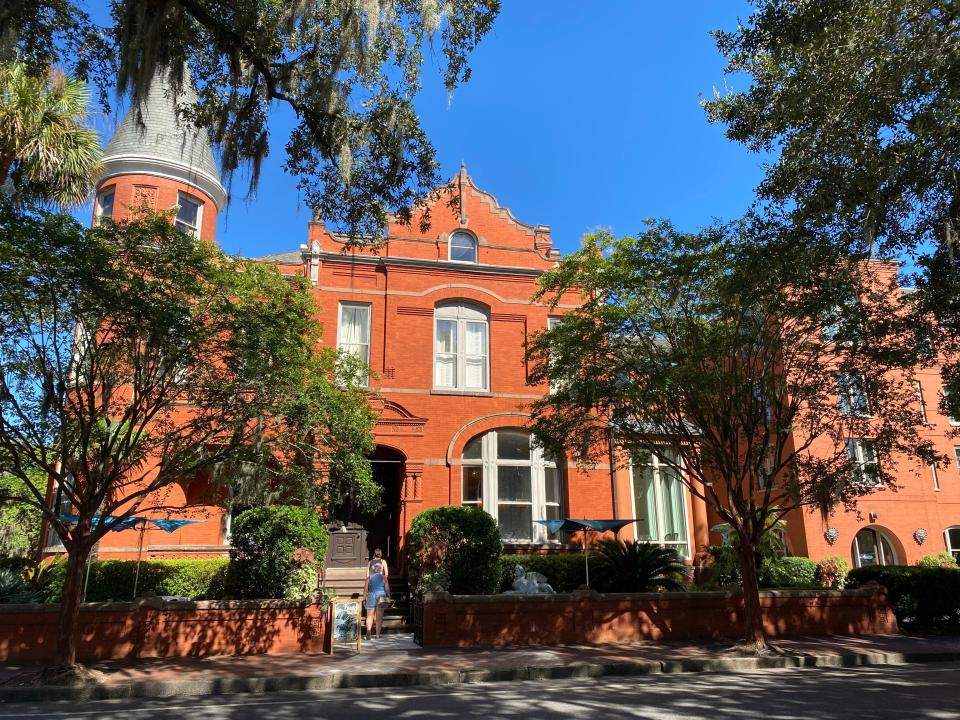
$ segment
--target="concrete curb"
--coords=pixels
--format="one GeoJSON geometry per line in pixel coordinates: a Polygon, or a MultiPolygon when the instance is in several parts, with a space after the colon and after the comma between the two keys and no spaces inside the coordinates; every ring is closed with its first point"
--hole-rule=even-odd
{"type": "Polygon", "coordinates": [[[761,669],[871,666],[960,661],[960,652],[939,651],[935,652],[869,652],[840,655],[801,655],[755,658],[745,657],[626,662],[590,663],[493,669],[356,674],[335,674],[254,678],[235,677],[191,680],[151,681],[71,687],[18,687],[0,688],[0,703],[29,703],[56,701],[75,702],[112,699],[185,697],[354,688],[430,686],[447,686],[456,684],[627,676],[654,674],[734,672],[761,669]]]}

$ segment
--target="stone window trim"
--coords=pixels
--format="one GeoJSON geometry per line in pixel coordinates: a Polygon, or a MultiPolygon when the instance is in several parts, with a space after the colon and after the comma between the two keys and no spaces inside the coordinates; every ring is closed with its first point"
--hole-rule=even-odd
{"type": "Polygon", "coordinates": [[[486,306],[467,300],[446,300],[437,303],[434,308],[432,355],[432,392],[458,391],[468,394],[490,393],[490,312],[486,306]]]}
{"type": "Polygon", "coordinates": [[[463,229],[459,229],[450,233],[447,239],[447,261],[462,264],[475,265],[479,263],[479,238],[470,231],[463,229]]]}

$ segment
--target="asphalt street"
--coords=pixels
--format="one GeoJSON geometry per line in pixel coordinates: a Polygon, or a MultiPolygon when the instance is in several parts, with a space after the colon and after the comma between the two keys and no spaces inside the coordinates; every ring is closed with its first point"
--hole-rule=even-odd
{"type": "Polygon", "coordinates": [[[613,718],[641,718],[655,720],[682,718],[844,719],[869,718],[960,720],[960,662],[838,669],[827,668],[756,671],[732,674],[684,674],[584,680],[484,684],[402,689],[386,688],[150,700],[125,700],[70,704],[60,703],[0,705],[0,717],[12,719],[76,720],[237,720],[241,719],[302,720],[308,718],[339,720],[451,718],[458,720],[502,718],[521,720],[569,717],[585,720],[613,718]]]}

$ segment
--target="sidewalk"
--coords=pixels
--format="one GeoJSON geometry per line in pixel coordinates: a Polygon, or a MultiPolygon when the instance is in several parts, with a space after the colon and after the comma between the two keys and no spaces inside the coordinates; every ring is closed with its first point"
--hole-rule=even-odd
{"type": "Polygon", "coordinates": [[[107,676],[102,684],[77,687],[20,687],[23,675],[37,669],[36,665],[0,666],[0,702],[59,700],[73,701],[133,697],[164,697],[356,687],[443,685],[461,683],[687,672],[717,672],[772,668],[869,665],[960,660],[960,636],[914,636],[802,637],[774,641],[781,653],[762,658],[738,656],[730,651],[730,644],[646,643],[598,646],[590,645],[472,650],[425,650],[415,645],[410,635],[395,635],[365,644],[359,655],[349,646],[338,646],[333,657],[318,654],[230,656],[101,662],[91,666],[107,676]]]}

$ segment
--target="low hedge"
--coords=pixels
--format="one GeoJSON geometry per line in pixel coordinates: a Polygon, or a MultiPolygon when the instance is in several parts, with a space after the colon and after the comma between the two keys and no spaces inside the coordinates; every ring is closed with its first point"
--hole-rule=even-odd
{"type": "Polygon", "coordinates": [[[781,557],[779,558],[766,558],[762,561],[759,574],[761,588],[817,587],[817,563],[806,557],[781,557]]]}
{"type": "Polygon", "coordinates": [[[519,564],[527,571],[534,571],[543,574],[557,593],[573,592],[586,583],[584,556],[580,554],[514,554],[501,556],[499,567],[499,581],[498,592],[504,592],[511,589],[514,578],[515,566],[519,564]]]}
{"type": "Polygon", "coordinates": [[[875,582],[887,588],[889,600],[899,623],[928,627],[944,626],[954,628],[960,624],[960,568],[905,566],[868,566],[852,570],[847,577],[847,588],[861,587],[869,582],[875,582]]]}
{"type": "MultiPolygon", "coordinates": [[[[224,597],[226,572],[229,560],[222,558],[205,559],[153,560],[142,561],[136,595],[178,596],[196,599],[219,599],[224,597]]],[[[117,560],[103,560],[91,563],[87,586],[86,601],[91,602],[132,600],[137,561],[117,560]]],[[[53,567],[48,602],[57,603],[62,599],[63,583],[66,571],[66,562],[60,562],[53,567]]]]}

